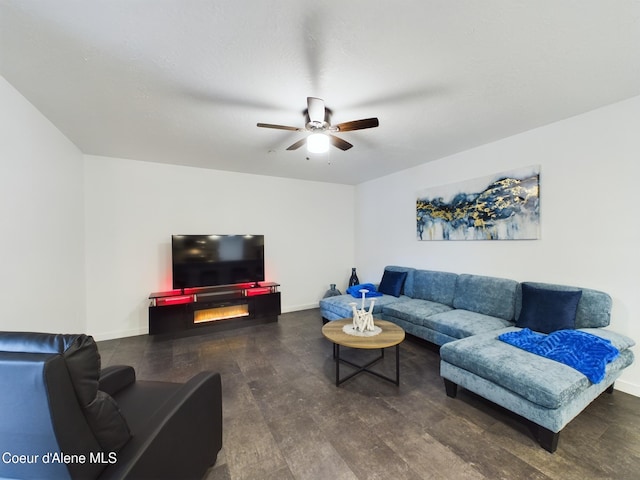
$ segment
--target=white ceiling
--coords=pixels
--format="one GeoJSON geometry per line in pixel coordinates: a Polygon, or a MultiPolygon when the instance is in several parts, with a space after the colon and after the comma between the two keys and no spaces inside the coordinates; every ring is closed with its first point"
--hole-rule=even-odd
{"type": "Polygon", "coordinates": [[[84,153],[241,172],[349,184],[360,183],[619,101],[640,94],[640,0],[417,0],[413,1],[357,0],[0,0],[0,73],[74,142],[84,153]],[[355,146],[345,153],[333,147],[328,155],[308,155],[304,147],[292,152],[285,148],[302,137],[302,133],[256,128],[257,121],[303,127],[307,96],[320,96],[333,111],[333,123],[378,116],[379,128],[338,134],[355,146]]]}

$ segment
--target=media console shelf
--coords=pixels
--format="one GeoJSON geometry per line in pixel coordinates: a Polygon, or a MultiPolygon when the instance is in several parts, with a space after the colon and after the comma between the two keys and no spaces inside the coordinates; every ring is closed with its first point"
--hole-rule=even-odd
{"type": "Polygon", "coordinates": [[[281,312],[281,298],[277,283],[264,282],[257,285],[245,284],[220,287],[213,287],[157,292],[149,294],[149,335],[184,332],[191,333],[204,332],[203,328],[210,330],[214,327],[240,327],[259,323],[276,322],[281,312]]]}

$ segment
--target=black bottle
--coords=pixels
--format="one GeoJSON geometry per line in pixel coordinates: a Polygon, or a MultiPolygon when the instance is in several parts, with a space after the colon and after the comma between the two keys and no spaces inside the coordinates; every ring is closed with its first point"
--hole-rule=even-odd
{"type": "Polygon", "coordinates": [[[358,277],[356,273],[356,267],[352,268],[352,272],[349,281],[349,287],[356,285],[357,285],[360,283],[358,277]]]}

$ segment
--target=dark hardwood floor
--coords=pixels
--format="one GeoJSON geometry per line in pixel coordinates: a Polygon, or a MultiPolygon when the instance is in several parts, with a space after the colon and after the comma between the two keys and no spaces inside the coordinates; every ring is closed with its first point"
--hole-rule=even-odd
{"type": "MultiPolygon", "coordinates": [[[[321,334],[322,324],[318,309],[283,314],[276,323],[197,336],[169,339],[142,336],[99,342],[103,366],[126,363],[136,368],[138,379],[184,381],[202,369],[221,372],[223,385],[224,445],[215,466],[206,474],[206,480],[239,479],[504,479],[640,479],[640,398],[617,391],[603,394],[562,431],[557,452],[550,454],[538,446],[526,422],[462,389],[455,400],[447,397],[439,371],[439,359],[436,349],[412,340],[405,341],[401,348],[401,387],[362,373],[336,389],[332,346],[321,334]]],[[[389,375],[394,375],[394,355],[389,355],[377,366],[389,375]]],[[[376,352],[350,351],[354,357],[376,352]]]]}

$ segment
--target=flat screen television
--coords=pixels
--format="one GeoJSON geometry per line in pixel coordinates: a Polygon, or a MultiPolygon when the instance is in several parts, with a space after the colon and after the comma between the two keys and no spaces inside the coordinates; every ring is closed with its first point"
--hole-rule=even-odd
{"type": "Polygon", "coordinates": [[[264,281],[264,235],[172,235],[172,267],[173,289],[179,289],[228,285],[264,281]]]}

